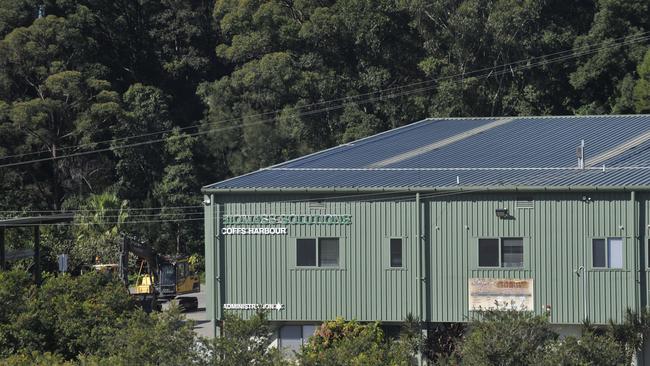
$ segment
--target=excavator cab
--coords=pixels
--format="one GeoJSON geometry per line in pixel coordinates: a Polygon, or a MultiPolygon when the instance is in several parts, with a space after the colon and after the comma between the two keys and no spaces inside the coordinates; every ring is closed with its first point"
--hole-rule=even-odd
{"type": "Polygon", "coordinates": [[[168,262],[160,263],[159,270],[159,280],[160,278],[159,284],[158,291],[161,297],[173,297],[177,295],[176,286],[176,269],[173,263],[168,262]]]}
{"type": "Polygon", "coordinates": [[[196,309],[198,306],[197,297],[179,297],[177,296],[192,293],[196,293],[200,291],[200,281],[198,276],[190,271],[187,257],[183,256],[172,257],[167,257],[159,266],[159,282],[158,293],[161,298],[175,299],[184,309],[196,309]]]}

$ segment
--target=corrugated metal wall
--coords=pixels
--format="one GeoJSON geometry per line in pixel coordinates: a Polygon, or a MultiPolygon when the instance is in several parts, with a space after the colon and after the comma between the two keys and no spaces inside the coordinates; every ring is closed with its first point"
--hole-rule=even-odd
{"type": "Polygon", "coordinates": [[[287,225],[288,235],[220,235],[219,243],[224,245],[225,289],[223,303],[240,304],[256,303],[265,304],[280,303],[285,305],[284,310],[270,312],[271,320],[286,320],[315,321],[341,316],[362,321],[378,320],[401,321],[411,309],[417,309],[418,284],[414,280],[417,274],[417,241],[414,235],[417,229],[415,206],[413,202],[383,201],[379,202],[327,201],[322,209],[310,211],[309,202],[283,202],[281,199],[295,201],[298,197],[255,197],[255,202],[245,202],[252,197],[228,197],[228,201],[220,199],[222,215],[279,214],[352,214],[352,225],[287,225]],[[339,237],[340,255],[338,268],[305,268],[295,266],[296,250],[296,238],[339,237]],[[390,237],[402,237],[404,245],[404,269],[389,269],[389,241],[390,237]]]}
{"type": "MultiPolygon", "coordinates": [[[[627,308],[636,308],[641,301],[636,279],[650,280],[644,271],[639,270],[639,242],[634,233],[639,216],[650,217],[647,205],[641,202],[633,204],[628,193],[596,193],[584,194],[592,199],[585,203],[579,193],[478,194],[470,193],[439,196],[423,195],[420,209],[425,257],[422,262],[427,269],[426,282],[418,279],[419,257],[417,211],[413,193],[408,201],[350,198],[324,202],[324,207],[317,212],[311,211],[309,203],[300,200],[315,196],[283,195],[221,195],[206,215],[206,266],[217,264],[217,271],[207,270],[207,276],[220,277],[220,281],[206,279],[207,287],[215,290],[209,300],[209,310],[220,319],[222,303],[282,303],[285,310],[271,311],[271,319],[287,321],[320,321],[338,316],[365,321],[400,321],[409,313],[419,315],[419,285],[424,284],[423,303],[428,303],[423,316],[427,321],[440,322],[467,321],[470,314],[468,306],[468,278],[533,278],[535,310],[540,313],[550,304],[552,323],[580,324],[586,314],[593,323],[605,323],[611,318],[619,321],[627,308]],[[352,214],[352,225],[288,225],[288,235],[219,235],[220,216],[226,214],[315,214],[352,214]],[[523,269],[479,269],[477,265],[477,242],[480,237],[524,237],[525,265],[523,269]],[[340,237],[340,268],[299,268],[295,266],[295,244],[296,238],[340,237]],[[624,237],[624,268],[620,270],[591,269],[591,239],[595,237],[624,237]],[[389,269],[388,264],[388,242],[391,237],[403,237],[405,269],[389,269]],[[497,208],[508,208],[512,218],[499,220],[494,213],[497,208]],[[523,198],[533,200],[532,208],[516,208],[516,201],[523,198]],[[578,270],[583,265],[585,272],[578,270]]],[[[647,222],[640,234],[647,234],[647,222]]]]}
{"type": "Polygon", "coordinates": [[[551,322],[556,323],[579,323],[587,316],[593,323],[606,323],[609,319],[620,320],[627,307],[635,308],[637,303],[635,277],[637,265],[635,254],[638,243],[633,234],[635,217],[629,193],[594,193],[584,194],[592,200],[585,203],[582,194],[540,194],[502,195],[496,194],[446,197],[426,202],[431,217],[429,231],[431,249],[430,262],[431,294],[430,311],[432,315],[431,321],[466,321],[470,315],[468,305],[468,278],[533,278],[535,310],[540,314],[548,304],[551,308],[551,322]],[[521,269],[479,269],[477,265],[477,242],[480,237],[524,237],[525,266],[521,269]],[[591,269],[591,240],[595,237],[624,237],[624,269],[591,269]],[[533,199],[533,208],[517,208],[515,203],[518,197],[533,199]],[[498,219],[495,214],[496,208],[507,208],[513,217],[509,219],[498,219]],[[582,265],[586,272],[579,270],[582,265]]]}

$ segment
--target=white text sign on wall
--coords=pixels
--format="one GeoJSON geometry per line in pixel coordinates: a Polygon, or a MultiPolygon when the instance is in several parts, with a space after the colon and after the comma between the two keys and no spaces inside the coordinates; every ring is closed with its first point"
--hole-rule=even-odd
{"type": "Polygon", "coordinates": [[[221,233],[225,235],[240,235],[251,234],[274,235],[287,235],[287,227],[252,227],[248,228],[232,227],[225,227],[221,229],[221,233]]]}
{"type": "Polygon", "coordinates": [[[224,310],[256,310],[260,309],[269,310],[280,310],[284,309],[284,305],[279,303],[275,304],[232,304],[228,303],[223,305],[224,310]]]}
{"type": "Polygon", "coordinates": [[[483,278],[470,278],[468,283],[469,291],[469,310],[508,309],[524,311],[534,311],[533,290],[533,279],[505,279],[483,278]]]}

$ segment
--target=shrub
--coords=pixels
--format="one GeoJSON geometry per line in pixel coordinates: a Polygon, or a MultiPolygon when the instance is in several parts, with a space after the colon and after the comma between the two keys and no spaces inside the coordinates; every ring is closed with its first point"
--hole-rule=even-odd
{"type": "Polygon", "coordinates": [[[134,308],[134,304],[124,286],[96,273],[91,273],[78,277],[73,277],[64,274],[57,277],[47,277],[40,288],[33,286],[24,272],[18,271],[4,272],[0,278],[0,292],[4,294],[12,294],[4,297],[0,319],[0,355],[7,355],[19,353],[27,353],[36,350],[60,355],[66,359],[74,359],[78,354],[94,352],[102,347],[104,336],[111,333],[117,319],[134,308]]]}
{"type": "Polygon", "coordinates": [[[478,319],[470,324],[470,331],[461,347],[460,353],[463,365],[496,365],[511,366],[531,365],[547,347],[559,337],[552,331],[546,317],[533,315],[532,313],[513,310],[488,310],[481,313],[478,319]]]}
{"type": "Polygon", "coordinates": [[[305,366],[314,365],[330,366],[347,365],[361,366],[366,365],[411,365],[412,357],[411,351],[412,343],[401,341],[386,341],[382,330],[377,322],[368,324],[361,324],[355,321],[346,321],[340,317],[335,320],[322,324],[297,356],[300,364],[305,366]]]}
{"type": "Polygon", "coordinates": [[[182,316],[178,307],[172,307],[166,312],[148,314],[140,310],[135,311],[127,318],[122,320],[121,324],[116,324],[116,331],[105,339],[105,343],[100,354],[101,358],[90,359],[97,363],[111,365],[182,365],[200,361],[199,350],[196,344],[196,337],[193,331],[191,322],[186,322],[182,316]]]}
{"type": "Polygon", "coordinates": [[[281,365],[285,363],[282,359],[279,351],[274,347],[270,347],[275,332],[268,322],[266,312],[260,311],[247,320],[242,319],[237,315],[230,313],[225,313],[224,330],[224,336],[215,338],[204,342],[205,352],[208,356],[208,363],[214,365],[248,365],[252,364],[260,366],[281,365]]]}
{"type": "Polygon", "coordinates": [[[582,365],[604,366],[619,365],[627,365],[625,350],[608,332],[599,333],[589,329],[584,329],[581,338],[569,337],[549,343],[543,351],[536,354],[533,364],[543,366],[559,366],[582,365]]]}

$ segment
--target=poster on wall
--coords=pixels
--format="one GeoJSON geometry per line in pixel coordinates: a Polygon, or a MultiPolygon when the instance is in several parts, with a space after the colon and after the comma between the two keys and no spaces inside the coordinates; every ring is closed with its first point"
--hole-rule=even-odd
{"type": "Polygon", "coordinates": [[[523,311],[534,311],[533,290],[533,279],[506,279],[484,278],[470,278],[468,286],[469,290],[469,309],[474,311],[496,309],[509,309],[523,311]]]}

